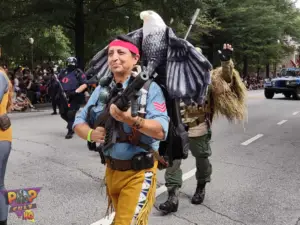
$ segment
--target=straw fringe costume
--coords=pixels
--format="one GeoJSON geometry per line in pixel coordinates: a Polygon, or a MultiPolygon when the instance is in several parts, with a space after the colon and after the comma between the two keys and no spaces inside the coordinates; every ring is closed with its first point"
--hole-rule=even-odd
{"type": "Polygon", "coordinates": [[[229,61],[221,62],[222,66],[215,69],[211,72],[212,83],[209,89],[209,93],[208,100],[211,104],[213,116],[224,115],[230,122],[237,121],[244,121],[247,117],[246,96],[247,90],[240,77],[238,71],[234,69],[233,61],[229,61]]]}

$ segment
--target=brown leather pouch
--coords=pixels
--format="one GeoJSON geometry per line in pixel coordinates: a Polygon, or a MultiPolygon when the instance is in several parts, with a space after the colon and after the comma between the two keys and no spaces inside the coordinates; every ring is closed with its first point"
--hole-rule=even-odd
{"type": "Polygon", "coordinates": [[[11,124],[10,119],[7,114],[2,114],[4,115],[0,115],[0,129],[3,131],[5,131],[10,128],[11,124]]]}

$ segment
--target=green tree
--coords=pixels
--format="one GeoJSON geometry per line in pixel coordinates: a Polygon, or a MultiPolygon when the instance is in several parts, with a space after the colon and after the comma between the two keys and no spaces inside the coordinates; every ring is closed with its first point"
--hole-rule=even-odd
{"type": "MultiPolygon", "coordinates": [[[[293,6],[290,1],[285,0],[281,1],[277,0],[247,0],[241,1],[229,0],[225,2],[220,1],[219,6],[223,6],[209,8],[210,14],[215,16],[215,17],[220,23],[222,29],[212,33],[212,37],[204,36],[204,42],[215,52],[224,43],[228,42],[233,44],[235,49],[235,59],[238,66],[243,69],[243,74],[247,76],[249,67],[262,64],[268,65],[275,62],[279,61],[282,56],[292,50],[281,44],[277,44],[277,40],[282,40],[286,35],[290,35],[296,39],[299,38],[299,32],[294,32],[298,30],[300,25],[298,19],[299,13],[293,6]]],[[[212,61],[217,62],[216,58],[210,57],[212,61]]]]}

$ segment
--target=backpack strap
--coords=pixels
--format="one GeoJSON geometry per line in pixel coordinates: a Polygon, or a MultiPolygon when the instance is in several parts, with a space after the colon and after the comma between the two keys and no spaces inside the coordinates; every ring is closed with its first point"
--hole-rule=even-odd
{"type": "Polygon", "coordinates": [[[141,96],[139,104],[139,110],[138,112],[141,117],[145,117],[146,111],[146,106],[148,93],[150,86],[152,82],[152,80],[148,80],[144,85],[142,89],[141,90],[141,96]]]}

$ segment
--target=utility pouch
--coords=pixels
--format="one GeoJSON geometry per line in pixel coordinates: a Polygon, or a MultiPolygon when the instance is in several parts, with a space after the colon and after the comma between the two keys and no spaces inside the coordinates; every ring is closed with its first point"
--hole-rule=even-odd
{"type": "Polygon", "coordinates": [[[140,153],[136,155],[132,158],[132,170],[136,170],[136,171],[140,170],[149,169],[153,167],[154,165],[154,157],[152,153],[140,153]]]}
{"type": "Polygon", "coordinates": [[[3,131],[5,131],[10,128],[11,124],[10,118],[9,118],[7,114],[2,114],[4,115],[0,115],[0,129],[3,131]]]}

